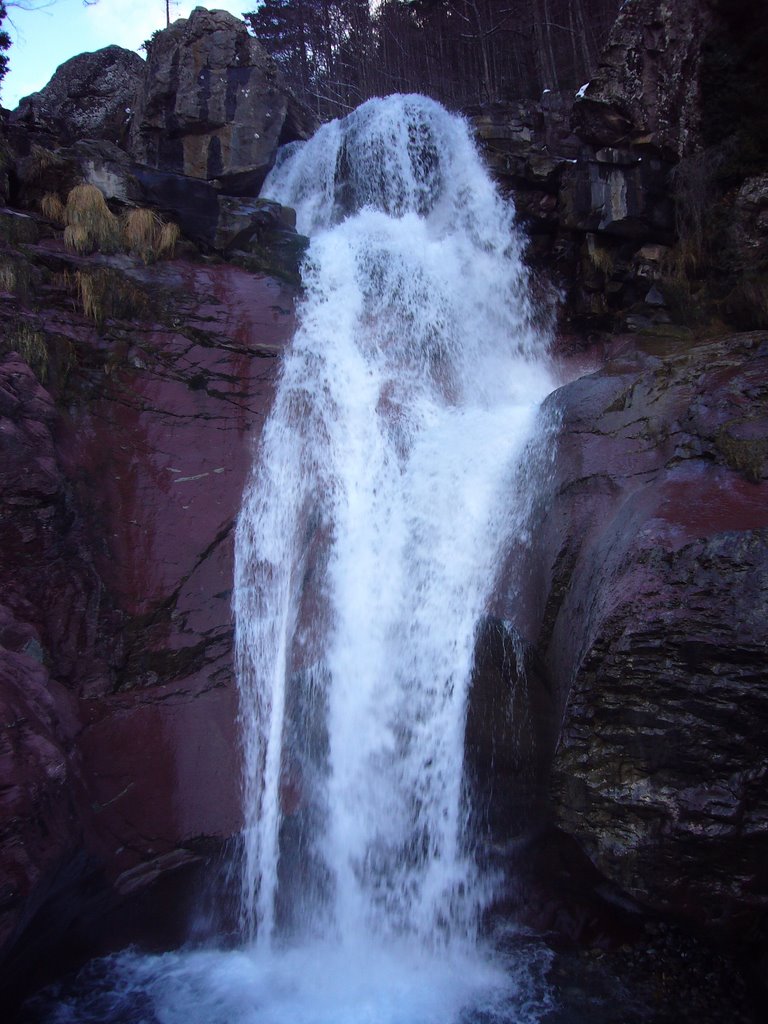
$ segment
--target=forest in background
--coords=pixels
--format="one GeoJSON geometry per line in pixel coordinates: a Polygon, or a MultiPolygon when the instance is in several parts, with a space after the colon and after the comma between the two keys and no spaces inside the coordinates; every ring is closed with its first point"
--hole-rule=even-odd
{"type": "Polygon", "coordinates": [[[422,92],[455,109],[478,103],[539,97],[544,90],[576,88],[588,80],[620,6],[619,0],[382,0],[264,0],[257,9],[243,16],[255,35],[274,58],[299,96],[323,119],[342,115],[370,97],[396,92],[422,92]]]}

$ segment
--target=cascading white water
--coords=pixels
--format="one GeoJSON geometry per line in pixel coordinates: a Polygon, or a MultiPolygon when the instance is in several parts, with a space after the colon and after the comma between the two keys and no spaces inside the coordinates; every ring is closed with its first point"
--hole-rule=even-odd
{"type": "Polygon", "coordinates": [[[264,194],[297,208],[299,229],[311,234],[297,334],[284,360],[273,410],[267,422],[237,526],[234,601],[244,749],[245,848],[242,890],[243,949],[182,951],[153,958],[124,953],[88,967],[72,1000],[59,1000],[46,1019],[55,1024],[373,1024],[534,1024],[550,1004],[534,949],[503,957],[476,941],[478,916],[492,895],[493,882],[476,867],[463,767],[465,709],[477,625],[486,608],[501,554],[525,526],[531,496],[519,488],[540,402],[552,386],[543,361],[545,341],[533,328],[527,281],[511,209],[499,199],[475,152],[465,124],[425,98],[396,96],[370,102],[286,154],[265,185],[264,194]]]}
{"type": "Polygon", "coordinates": [[[248,933],[267,948],[277,931],[276,907],[282,905],[294,932],[352,945],[409,936],[423,946],[470,942],[489,887],[474,866],[463,791],[464,718],[476,626],[486,604],[500,553],[519,521],[512,483],[540,402],[552,387],[542,361],[546,341],[534,330],[518,231],[477,156],[464,122],[421,96],[394,96],[368,102],[344,120],[325,125],[309,143],[291,147],[266,181],[262,194],[297,209],[298,229],[311,235],[297,335],[285,359],[275,405],[263,432],[257,466],[243,503],[236,540],[235,612],[245,750],[245,856],[242,917],[248,933]],[[302,882],[281,893],[281,790],[300,788],[302,882]]]}

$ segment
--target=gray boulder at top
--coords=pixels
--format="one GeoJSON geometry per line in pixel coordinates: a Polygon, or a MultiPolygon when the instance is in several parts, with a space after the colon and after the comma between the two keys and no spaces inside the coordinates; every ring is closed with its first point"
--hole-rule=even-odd
{"type": "Polygon", "coordinates": [[[144,61],[135,52],[113,45],[96,51],[78,55],[60,65],[47,85],[40,91],[23,98],[11,117],[12,122],[21,123],[55,135],[68,142],[80,139],[104,139],[119,144],[125,140],[138,86],[144,73],[144,61]]]}
{"type": "Polygon", "coordinates": [[[622,6],[601,57],[598,69],[587,86],[580,91],[573,115],[577,134],[600,146],[623,146],[631,143],[648,145],[673,157],[686,156],[697,144],[700,129],[699,71],[703,42],[713,21],[709,4],[700,0],[627,0],[622,6]]]}
{"type": "Polygon", "coordinates": [[[307,136],[314,128],[289,92],[274,61],[257,41],[249,36],[244,23],[225,11],[195,8],[188,19],[181,19],[152,38],[143,87],[139,96],[130,135],[129,150],[135,159],[159,170],[215,181],[230,194],[254,194],[270,167],[278,144],[307,136]]]}

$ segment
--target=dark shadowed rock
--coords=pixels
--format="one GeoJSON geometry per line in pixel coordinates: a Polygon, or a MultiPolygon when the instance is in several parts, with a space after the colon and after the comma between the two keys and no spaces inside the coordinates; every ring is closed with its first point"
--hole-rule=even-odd
{"type": "Polygon", "coordinates": [[[758,272],[768,267],[768,173],[746,179],[740,188],[735,198],[733,208],[733,218],[729,228],[730,239],[733,253],[740,271],[748,274],[758,272]]]}
{"type": "Polygon", "coordinates": [[[701,0],[626,0],[621,7],[596,71],[587,85],[580,90],[573,114],[576,131],[580,136],[599,147],[641,145],[673,157],[680,157],[692,151],[699,141],[701,108],[699,75],[703,40],[713,22],[710,4],[701,0]]]}
{"type": "Polygon", "coordinates": [[[44,89],[22,99],[11,117],[12,123],[21,124],[38,131],[49,133],[69,142],[78,139],[104,139],[119,144],[125,141],[138,87],[144,72],[144,62],[135,52],[113,45],[91,53],[84,53],[70,59],[60,66],[44,89]]]}
{"type": "Polygon", "coordinates": [[[640,313],[644,323],[669,322],[666,308],[656,309],[644,301],[649,291],[646,260],[639,254],[645,243],[668,247],[675,239],[674,208],[670,193],[671,162],[647,147],[591,145],[570,130],[573,94],[544,93],[540,101],[495,104],[469,111],[483,154],[500,185],[513,194],[516,210],[530,236],[528,259],[567,296],[561,316],[594,326],[611,326],[624,310],[640,313]]]}
{"type": "Polygon", "coordinates": [[[299,266],[309,240],[295,232],[295,211],[265,199],[223,195],[209,183],[134,165],[131,176],[137,184],[144,203],[160,210],[179,224],[184,234],[206,250],[213,250],[229,257],[239,259],[251,269],[273,271],[298,277],[299,266]]]}
{"type": "Polygon", "coordinates": [[[558,726],[554,719],[555,708],[548,679],[532,648],[509,621],[489,617],[480,623],[477,634],[473,673],[469,692],[465,734],[466,766],[473,789],[473,804],[480,833],[500,847],[507,847],[540,818],[552,737],[558,726]]]}
{"type": "Polygon", "coordinates": [[[568,161],[575,160],[583,146],[570,130],[569,122],[572,96],[561,93],[546,93],[539,102],[531,100],[492,104],[482,107],[472,108],[467,111],[487,161],[494,175],[523,192],[535,190],[546,193],[557,193],[559,173],[568,161]]]}
{"type": "Polygon", "coordinates": [[[561,181],[560,221],[563,228],[585,232],[603,233],[616,237],[640,241],[651,240],[668,244],[674,239],[674,209],[668,186],[669,165],[658,159],[627,150],[603,149],[565,168],[561,181]]]}
{"type": "Polygon", "coordinates": [[[312,116],[301,110],[284,83],[272,58],[248,33],[244,22],[225,12],[196,8],[188,19],[180,19],[152,39],[144,82],[138,99],[130,137],[130,152],[139,162],[166,171],[217,182],[223,190],[234,195],[256,195],[272,163],[277,145],[312,133],[312,116]]]}

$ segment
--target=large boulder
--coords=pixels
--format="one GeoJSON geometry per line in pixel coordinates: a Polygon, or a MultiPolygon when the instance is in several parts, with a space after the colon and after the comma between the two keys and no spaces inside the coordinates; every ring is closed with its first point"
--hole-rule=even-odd
{"type": "Polygon", "coordinates": [[[195,8],[188,19],[180,19],[153,38],[149,50],[146,74],[137,102],[130,137],[130,153],[140,162],[165,171],[213,181],[233,195],[255,195],[272,163],[277,145],[312,133],[312,117],[302,110],[287,88],[273,60],[256,40],[249,36],[244,22],[226,12],[195,8]]]}
{"type": "Polygon", "coordinates": [[[120,145],[125,142],[139,84],[144,72],[144,61],[134,52],[112,44],[98,51],[80,54],[60,65],[47,85],[40,91],[23,98],[11,116],[11,122],[53,135],[66,142],[82,139],[104,139],[120,145]]]}
{"type": "Polygon", "coordinates": [[[549,400],[561,423],[555,463],[544,492],[533,558],[540,617],[520,629],[526,642],[533,644],[557,695],[560,728],[552,787],[556,823],[580,843],[600,872],[639,904],[747,940],[759,933],[768,903],[768,805],[765,794],[768,759],[768,689],[765,672],[768,624],[768,334],[748,334],[687,347],[626,349],[601,370],[561,389],[549,400]]]}

